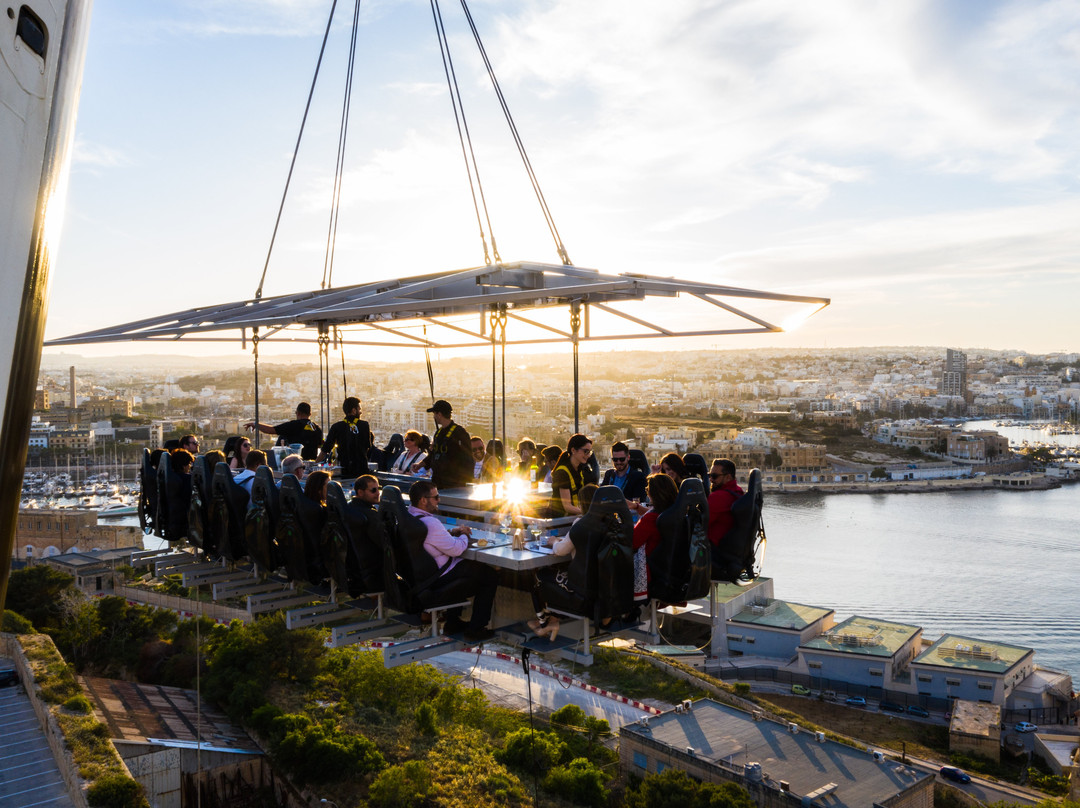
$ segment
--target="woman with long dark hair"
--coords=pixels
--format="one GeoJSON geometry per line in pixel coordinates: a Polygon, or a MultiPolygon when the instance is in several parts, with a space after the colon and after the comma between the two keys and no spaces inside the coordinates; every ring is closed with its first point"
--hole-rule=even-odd
{"type": "Polygon", "coordinates": [[[326,502],[326,495],[328,484],[330,480],[330,474],[322,470],[316,470],[305,478],[304,495],[309,499],[321,505],[325,506],[326,502]]]}
{"type": "Polygon", "coordinates": [[[647,478],[646,489],[651,505],[634,527],[633,534],[633,547],[635,563],[635,601],[648,600],[648,558],[662,540],[657,526],[657,516],[674,504],[678,496],[678,489],[672,479],[666,474],[656,473],[647,478]]]}
{"type": "Polygon", "coordinates": [[[234,472],[242,470],[246,468],[246,460],[248,452],[251,450],[251,443],[249,439],[243,436],[235,436],[227,441],[226,448],[227,461],[230,467],[234,472]]]}
{"type": "Polygon", "coordinates": [[[506,465],[505,453],[502,441],[498,439],[492,439],[487,442],[485,456],[482,464],[481,477],[481,482],[495,482],[502,479],[506,465]]]}
{"type": "Polygon", "coordinates": [[[552,489],[550,503],[550,508],[555,516],[572,515],[579,515],[583,513],[579,500],[579,494],[585,483],[597,481],[593,477],[591,468],[588,464],[588,459],[592,452],[592,440],[582,433],[576,433],[569,439],[566,450],[561,454],[551,473],[551,481],[552,489]]]}

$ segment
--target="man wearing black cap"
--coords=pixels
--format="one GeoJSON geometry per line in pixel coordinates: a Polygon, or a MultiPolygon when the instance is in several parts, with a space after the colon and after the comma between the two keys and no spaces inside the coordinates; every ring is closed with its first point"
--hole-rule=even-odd
{"type": "Polygon", "coordinates": [[[431,482],[438,488],[454,488],[463,487],[473,480],[472,471],[473,463],[470,448],[470,437],[469,432],[452,421],[452,406],[448,401],[439,399],[426,411],[432,413],[438,428],[432,440],[431,450],[424,462],[426,468],[431,469],[431,482]]]}

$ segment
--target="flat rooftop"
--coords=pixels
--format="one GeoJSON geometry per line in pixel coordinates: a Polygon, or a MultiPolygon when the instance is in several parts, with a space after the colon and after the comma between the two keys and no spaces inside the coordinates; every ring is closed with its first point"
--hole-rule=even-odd
{"type": "Polygon", "coordinates": [[[261,754],[260,750],[244,731],[221,712],[199,701],[194,690],[136,683],[95,677],[80,677],[80,681],[109,729],[112,739],[141,742],[151,739],[194,743],[199,739],[217,748],[261,754]]]}
{"type": "Polygon", "coordinates": [[[945,634],[915,658],[914,664],[930,665],[955,669],[1003,674],[1027,655],[1033,653],[1033,649],[997,642],[976,639],[954,634],[945,634]]]}
{"type": "Polygon", "coordinates": [[[622,737],[633,734],[667,746],[680,753],[693,746],[695,756],[725,768],[724,763],[734,765],[739,772],[747,761],[760,763],[767,781],[775,785],[781,780],[787,781],[794,796],[801,797],[834,783],[836,788],[827,799],[828,808],[863,807],[883,802],[931,775],[919,772],[893,761],[875,761],[870,753],[831,741],[818,742],[814,733],[803,730],[795,734],[789,732],[786,725],[768,720],[754,721],[751,714],[707,699],[694,702],[692,710],[681,714],[672,711],[650,718],[647,728],[638,723],[624,725],[620,730],[622,737]]]}
{"type": "Polygon", "coordinates": [[[806,642],[800,647],[813,650],[820,650],[881,657],[890,657],[897,652],[922,629],[917,626],[890,622],[880,619],[855,615],[851,617],[820,635],[806,642]]]}
{"type": "Polygon", "coordinates": [[[1000,736],[1001,728],[1001,706],[957,699],[954,703],[950,725],[950,731],[960,733],[971,736],[997,740],[1000,736]]]}
{"type": "Polygon", "coordinates": [[[766,605],[748,604],[742,611],[730,618],[730,622],[788,629],[801,630],[835,611],[827,608],[794,603],[771,598],[766,605]]]}
{"type": "Polygon", "coordinates": [[[754,588],[763,585],[767,582],[771,583],[771,579],[764,577],[758,577],[751,586],[742,586],[729,582],[714,582],[713,586],[716,593],[716,601],[721,604],[726,603],[740,596],[745,595],[754,588]]]}

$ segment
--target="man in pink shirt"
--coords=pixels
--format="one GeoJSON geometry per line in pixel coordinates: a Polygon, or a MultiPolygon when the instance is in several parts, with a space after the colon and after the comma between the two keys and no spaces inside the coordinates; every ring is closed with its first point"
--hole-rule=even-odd
{"type": "Polygon", "coordinates": [[[472,613],[469,622],[461,620],[461,608],[447,609],[444,630],[448,635],[462,633],[468,642],[482,642],[496,636],[488,627],[498,583],[498,574],[495,569],[481,563],[460,557],[468,547],[471,530],[466,526],[448,529],[437,517],[440,494],[437,487],[430,480],[417,480],[409,490],[410,503],[409,512],[422,521],[427,531],[424,548],[434,559],[440,570],[439,587],[463,580],[472,584],[470,593],[473,597],[472,613]]]}

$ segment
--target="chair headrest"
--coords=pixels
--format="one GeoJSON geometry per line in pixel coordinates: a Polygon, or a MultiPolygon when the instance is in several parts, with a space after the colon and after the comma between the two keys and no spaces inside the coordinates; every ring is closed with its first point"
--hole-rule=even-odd
{"type": "Polygon", "coordinates": [[[282,498],[294,499],[303,496],[303,490],[300,482],[295,476],[286,474],[282,477],[280,490],[282,498]]]}
{"type": "Polygon", "coordinates": [[[679,488],[678,496],[676,500],[676,505],[688,506],[693,505],[702,505],[707,503],[707,497],[702,480],[696,477],[689,477],[683,480],[679,488]]]}
{"type": "Polygon", "coordinates": [[[327,510],[336,514],[343,513],[348,504],[343,490],[341,486],[337,481],[332,480],[327,483],[326,498],[327,510]]]}
{"type": "Polygon", "coordinates": [[[394,485],[387,485],[382,488],[379,507],[380,512],[393,510],[397,515],[408,515],[408,507],[400,489],[394,485]]]}

